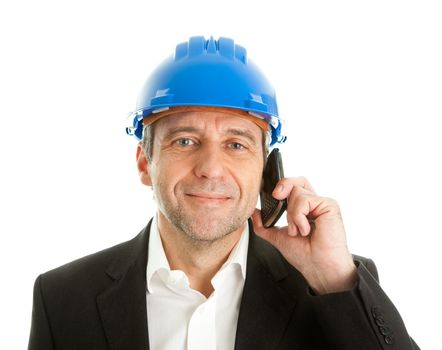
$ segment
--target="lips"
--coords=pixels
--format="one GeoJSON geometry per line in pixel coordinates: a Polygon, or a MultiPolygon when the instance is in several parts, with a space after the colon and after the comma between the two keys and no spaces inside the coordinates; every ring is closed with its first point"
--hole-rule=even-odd
{"type": "Polygon", "coordinates": [[[187,184],[182,187],[180,192],[184,194],[187,198],[190,201],[197,204],[209,205],[221,205],[229,202],[233,199],[239,197],[238,190],[231,184],[219,182],[202,182],[195,184],[187,184]]]}
{"type": "Polygon", "coordinates": [[[187,193],[185,194],[193,199],[204,201],[222,202],[227,200],[231,198],[230,196],[227,196],[223,194],[215,193],[187,193]]]}
{"type": "Polygon", "coordinates": [[[193,193],[187,193],[188,196],[204,199],[213,200],[226,200],[231,198],[231,197],[224,194],[210,193],[203,193],[195,192],[193,193]]]}
{"type": "Polygon", "coordinates": [[[186,195],[189,201],[189,205],[191,203],[198,206],[215,208],[216,207],[224,207],[224,205],[230,202],[231,197],[225,194],[220,193],[206,192],[195,192],[187,192],[186,195]]]}

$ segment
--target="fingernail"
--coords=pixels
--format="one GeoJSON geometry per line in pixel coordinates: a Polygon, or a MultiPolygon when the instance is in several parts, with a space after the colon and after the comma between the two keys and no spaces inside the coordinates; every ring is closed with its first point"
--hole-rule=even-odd
{"type": "Polygon", "coordinates": [[[278,185],[274,191],[274,192],[279,193],[283,191],[283,185],[281,184],[279,185],[278,185]]]}

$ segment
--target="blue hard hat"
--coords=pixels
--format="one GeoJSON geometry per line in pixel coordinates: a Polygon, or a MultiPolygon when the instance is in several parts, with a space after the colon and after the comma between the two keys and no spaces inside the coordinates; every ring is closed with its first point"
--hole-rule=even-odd
{"type": "Polygon", "coordinates": [[[130,115],[133,120],[133,126],[126,129],[127,133],[141,140],[143,129],[143,119],[154,113],[176,106],[206,106],[235,108],[246,111],[258,118],[265,119],[271,127],[271,138],[270,145],[284,142],[286,137],[281,135],[281,123],[278,113],[276,98],[274,88],[255,64],[249,59],[245,48],[234,43],[233,39],[222,37],[215,41],[212,36],[208,41],[202,36],[194,36],[189,41],[176,45],[175,54],[169,57],[155,69],[145,83],[137,102],[136,110],[130,115]]]}

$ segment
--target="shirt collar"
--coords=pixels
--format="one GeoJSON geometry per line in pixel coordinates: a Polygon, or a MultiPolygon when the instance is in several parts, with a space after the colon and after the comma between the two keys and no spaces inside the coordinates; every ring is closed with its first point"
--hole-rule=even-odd
{"type": "MultiPolygon", "coordinates": [[[[170,266],[166,257],[161,239],[158,228],[157,220],[157,216],[156,214],[152,221],[150,232],[148,250],[148,259],[146,273],[147,289],[151,290],[150,285],[152,277],[157,271],[164,270],[170,272],[170,266]]],[[[239,265],[242,277],[245,281],[246,274],[247,258],[249,235],[249,226],[246,221],[244,229],[239,240],[231,252],[228,258],[218,272],[225,271],[228,266],[233,265],[239,265]]],[[[219,274],[217,273],[214,278],[219,274]]]]}
{"type": "Polygon", "coordinates": [[[170,266],[164,251],[159,232],[157,222],[157,216],[157,215],[153,218],[150,230],[148,250],[148,260],[146,272],[147,282],[147,286],[148,290],[152,290],[149,287],[152,277],[154,273],[162,269],[170,271],[170,266]]]}
{"type": "Polygon", "coordinates": [[[249,234],[249,225],[246,223],[243,231],[239,240],[231,252],[228,258],[219,271],[224,270],[227,266],[237,264],[241,269],[241,273],[244,280],[246,275],[247,255],[248,250],[249,234]]]}

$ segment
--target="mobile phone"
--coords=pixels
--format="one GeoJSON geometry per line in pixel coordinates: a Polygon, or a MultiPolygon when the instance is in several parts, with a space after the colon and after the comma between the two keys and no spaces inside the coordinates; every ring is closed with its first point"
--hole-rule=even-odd
{"type": "Polygon", "coordinates": [[[287,200],[278,200],[273,197],[272,193],[280,179],[284,177],[281,154],[278,148],[274,148],[268,157],[263,173],[263,181],[260,193],[261,213],[261,217],[264,227],[268,228],[274,226],[281,216],[287,207],[287,200]]]}

